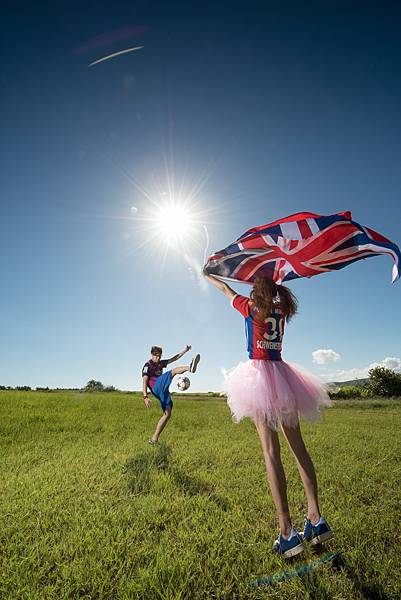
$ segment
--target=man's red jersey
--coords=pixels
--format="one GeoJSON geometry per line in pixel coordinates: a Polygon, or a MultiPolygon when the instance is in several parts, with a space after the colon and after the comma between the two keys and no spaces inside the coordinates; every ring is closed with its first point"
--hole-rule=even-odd
{"type": "Polygon", "coordinates": [[[252,300],[245,296],[237,295],[233,299],[231,303],[234,308],[240,312],[245,319],[245,327],[247,343],[247,350],[250,359],[275,360],[282,360],[281,353],[285,319],[280,308],[276,307],[271,315],[263,321],[258,318],[258,311],[252,300]]]}

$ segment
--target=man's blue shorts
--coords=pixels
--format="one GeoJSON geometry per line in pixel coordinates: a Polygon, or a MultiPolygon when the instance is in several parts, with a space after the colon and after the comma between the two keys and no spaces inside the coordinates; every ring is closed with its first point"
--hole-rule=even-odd
{"type": "Polygon", "coordinates": [[[173,409],[173,403],[169,389],[171,383],[173,378],[172,371],[167,371],[157,378],[152,388],[152,394],[159,400],[163,413],[169,405],[173,409]]]}

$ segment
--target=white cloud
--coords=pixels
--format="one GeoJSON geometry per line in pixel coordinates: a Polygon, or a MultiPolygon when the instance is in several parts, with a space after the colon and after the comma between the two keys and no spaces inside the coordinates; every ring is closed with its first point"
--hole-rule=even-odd
{"type": "Polygon", "coordinates": [[[400,372],[401,372],[401,358],[395,357],[387,357],[377,366],[382,366],[395,371],[400,372]]]}
{"type": "Polygon", "coordinates": [[[337,382],[347,381],[356,379],[367,378],[369,377],[369,370],[378,366],[387,368],[401,373],[401,358],[395,357],[386,357],[382,360],[371,364],[365,367],[357,368],[353,368],[346,370],[333,370],[320,373],[321,378],[328,382],[336,381],[337,382]]]}
{"type": "Polygon", "coordinates": [[[324,364],[337,362],[341,357],[338,353],[331,349],[319,349],[312,352],[313,362],[320,364],[324,364]]]}

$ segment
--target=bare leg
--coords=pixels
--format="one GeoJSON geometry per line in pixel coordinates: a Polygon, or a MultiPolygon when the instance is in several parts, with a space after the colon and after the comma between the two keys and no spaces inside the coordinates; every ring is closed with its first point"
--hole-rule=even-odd
{"type": "Polygon", "coordinates": [[[263,451],[266,468],[267,476],[278,517],[281,534],[287,539],[291,532],[292,524],[288,506],[286,480],[280,454],[280,446],[277,432],[269,428],[266,422],[257,422],[256,426],[260,439],[263,451]]]}
{"type": "Polygon", "coordinates": [[[195,373],[200,360],[200,354],[197,354],[192,360],[190,364],[190,365],[181,366],[173,368],[171,371],[173,377],[178,374],[182,374],[188,371],[195,373]]]}
{"type": "Polygon", "coordinates": [[[176,375],[185,373],[186,372],[190,370],[190,366],[188,365],[186,366],[182,366],[173,368],[171,372],[173,377],[176,375]]]}
{"type": "MultiPolygon", "coordinates": [[[[171,416],[171,407],[167,406],[166,410],[164,411],[163,415],[158,422],[155,432],[152,437],[153,442],[157,442],[161,433],[166,425],[171,416]]],[[[171,371],[173,377],[178,374],[182,374],[190,370],[190,365],[176,367],[171,371]]]]}
{"type": "Polygon", "coordinates": [[[171,416],[171,412],[172,410],[171,406],[167,406],[162,416],[158,422],[156,428],[155,432],[152,437],[153,442],[157,442],[161,433],[166,425],[171,416]]]}
{"type": "Polygon", "coordinates": [[[283,432],[294,456],[296,460],[297,466],[304,486],[308,504],[308,517],[312,523],[316,523],[320,517],[320,511],[318,503],[318,499],[317,480],[314,466],[303,440],[299,424],[294,428],[282,426],[283,432]]]}

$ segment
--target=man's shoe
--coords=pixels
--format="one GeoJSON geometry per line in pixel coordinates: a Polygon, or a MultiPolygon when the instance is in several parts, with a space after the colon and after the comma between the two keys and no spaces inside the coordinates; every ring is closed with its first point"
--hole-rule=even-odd
{"type": "Polygon", "coordinates": [[[316,524],[312,524],[309,518],[305,517],[304,521],[304,525],[303,538],[307,541],[312,545],[316,545],[325,542],[334,537],[334,535],[329,525],[322,515],[319,520],[316,524]]]}
{"type": "Polygon", "coordinates": [[[190,369],[188,370],[192,373],[195,373],[200,360],[200,354],[197,354],[192,360],[190,364],[190,369]]]}
{"type": "Polygon", "coordinates": [[[287,540],[280,534],[276,541],[274,543],[273,550],[279,554],[283,555],[287,558],[292,557],[302,552],[305,548],[303,540],[301,534],[300,535],[294,527],[292,530],[290,536],[287,540]]]}

